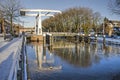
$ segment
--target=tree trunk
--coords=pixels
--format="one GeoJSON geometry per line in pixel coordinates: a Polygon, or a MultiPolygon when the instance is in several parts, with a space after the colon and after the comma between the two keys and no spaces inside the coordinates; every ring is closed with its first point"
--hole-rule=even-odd
{"type": "Polygon", "coordinates": [[[2,33],[2,19],[0,19],[0,33],[2,33]]]}
{"type": "Polygon", "coordinates": [[[14,34],[13,27],[13,23],[12,16],[10,18],[10,26],[11,24],[10,28],[10,32],[13,36],[14,34]]]}
{"type": "Polygon", "coordinates": [[[3,17],[1,23],[2,21],[2,30],[1,28],[2,32],[2,33],[5,37],[6,33],[4,22],[4,20],[3,17]]]}

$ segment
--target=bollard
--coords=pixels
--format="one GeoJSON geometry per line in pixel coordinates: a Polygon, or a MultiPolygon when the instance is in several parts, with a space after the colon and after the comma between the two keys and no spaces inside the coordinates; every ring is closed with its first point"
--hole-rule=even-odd
{"type": "Polygon", "coordinates": [[[46,44],[46,34],[43,34],[43,44],[46,44]]]}
{"type": "Polygon", "coordinates": [[[79,42],[79,32],[76,36],[76,41],[79,42]]]}
{"type": "Polygon", "coordinates": [[[50,38],[49,42],[51,43],[48,44],[52,45],[53,41],[53,36],[51,34],[50,37],[48,38],[50,38]]]}

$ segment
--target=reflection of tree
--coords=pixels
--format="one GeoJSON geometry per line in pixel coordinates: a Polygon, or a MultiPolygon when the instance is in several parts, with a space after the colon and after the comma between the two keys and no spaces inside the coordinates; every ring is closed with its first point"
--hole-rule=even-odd
{"type": "MultiPolygon", "coordinates": [[[[97,44],[94,44],[92,45],[92,48],[94,48],[94,49],[92,49],[92,52],[95,54],[96,57],[100,58],[99,54],[101,54],[106,57],[109,58],[110,56],[113,55],[113,54],[116,55],[116,53],[119,53],[119,47],[115,47],[111,45],[107,45],[103,43],[103,44],[100,44],[98,45],[98,43],[97,44]],[[95,53],[94,52],[95,52],[95,53]]],[[[96,61],[96,60],[95,60],[96,61]]]]}
{"type": "Polygon", "coordinates": [[[81,53],[79,53],[83,55],[81,55],[83,59],[82,58],[83,62],[82,60],[82,65],[80,65],[86,67],[90,65],[91,65],[91,58],[89,50],[89,46],[91,45],[87,44],[83,47],[85,47],[84,51],[81,53]]]}
{"type": "Polygon", "coordinates": [[[119,47],[108,45],[103,44],[102,47],[103,45],[104,55],[106,57],[110,57],[112,55],[116,55],[120,52],[119,47]]]}
{"type": "MultiPolygon", "coordinates": [[[[97,44],[99,43],[94,43],[96,44],[92,44],[91,49],[91,53],[93,57],[93,62],[98,63],[99,63],[101,58],[99,57],[98,52],[98,45],[97,44]]],[[[101,48],[100,49],[101,51],[101,48]]]]}
{"type": "Polygon", "coordinates": [[[91,63],[100,63],[100,61],[101,59],[110,57],[112,55],[120,52],[119,48],[114,48],[113,46],[109,46],[105,44],[104,45],[96,43],[89,44],[85,43],[77,43],[73,44],[69,43],[68,45],[68,42],[67,43],[63,43],[57,47],[56,45],[60,44],[56,42],[55,44],[56,48],[55,48],[53,44],[54,49],[53,47],[53,49],[56,55],[57,55],[63,59],[64,60],[73,65],[80,67],[89,67],[89,66],[93,64],[91,63]],[[70,46],[69,45],[73,45],[71,46],[70,46]],[[69,46],[68,48],[67,46],[68,46],[69,46]]]}
{"type": "Polygon", "coordinates": [[[105,57],[109,57],[111,52],[111,50],[109,46],[105,46],[107,45],[105,44],[102,45],[103,49],[101,50],[105,51],[103,53],[105,57]]]}
{"type": "Polygon", "coordinates": [[[105,51],[104,55],[107,57],[109,57],[109,47],[108,47],[105,45],[103,45],[103,48],[105,51]]]}
{"type": "Polygon", "coordinates": [[[80,44],[76,44],[74,48],[65,48],[57,49],[53,50],[57,53],[55,54],[61,57],[61,58],[69,62],[70,64],[74,64],[76,66],[87,67],[91,65],[91,58],[90,54],[89,45],[88,44],[86,45],[80,44]]]}

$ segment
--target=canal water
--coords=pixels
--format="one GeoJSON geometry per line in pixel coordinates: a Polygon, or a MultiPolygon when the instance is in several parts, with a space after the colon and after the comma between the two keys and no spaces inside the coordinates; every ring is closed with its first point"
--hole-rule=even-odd
{"type": "Polygon", "coordinates": [[[94,43],[94,42],[89,44],[85,43],[74,43],[62,41],[56,41],[58,42],[54,42],[53,45],[49,45],[40,43],[31,43],[27,44],[26,48],[27,50],[27,55],[28,71],[28,75],[31,80],[119,80],[120,72],[120,47],[117,45],[107,45],[100,43],[94,43]]]}

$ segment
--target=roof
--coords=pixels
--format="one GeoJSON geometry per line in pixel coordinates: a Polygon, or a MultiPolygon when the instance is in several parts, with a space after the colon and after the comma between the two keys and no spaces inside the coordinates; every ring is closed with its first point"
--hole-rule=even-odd
{"type": "Polygon", "coordinates": [[[111,23],[116,27],[120,27],[120,21],[116,20],[109,20],[109,23],[111,23]]]}

